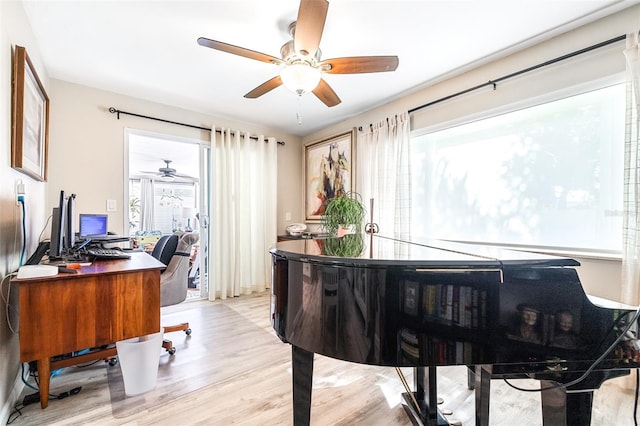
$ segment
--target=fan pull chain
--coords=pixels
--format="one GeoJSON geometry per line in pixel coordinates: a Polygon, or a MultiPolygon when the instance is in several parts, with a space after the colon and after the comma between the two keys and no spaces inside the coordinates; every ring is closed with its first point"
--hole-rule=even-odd
{"type": "Polygon", "coordinates": [[[300,111],[300,105],[302,97],[303,96],[299,95],[297,101],[297,107],[296,118],[298,126],[303,124],[302,120],[302,116],[299,111],[300,111]]]}

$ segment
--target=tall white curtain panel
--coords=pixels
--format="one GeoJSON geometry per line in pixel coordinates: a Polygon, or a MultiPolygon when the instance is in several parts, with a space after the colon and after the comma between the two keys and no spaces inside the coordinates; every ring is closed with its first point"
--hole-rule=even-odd
{"type": "Polygon", "coordinates": [[[155,229],[154,219],[154,188],[153,181],[147,178],[143,178],[140,180],[141,186],[141,197],[140,204],[141,208],[140,219],[140,231],[150,231],[155,229]]]}
{"type": "Polygon", "coordinates": [[[277,142],[275,138],[266,138],[262,136],[252,137],[246,132],[235,130],[223,129],[219,132],[212,130],[211,151],[211,220],[209,268],[210,283],[209,288],[209,300],[215,300],[263,291],[270,286],[270,260],[268,250],[276,241],[277,142]]]}
{"type": "Polygon", "coordinates": [[[627,65],[627,104],[625,122],[625,159],[624,182],[624,210],[622,280],[622,296],[623,302],[633,305],[640,305],[640,294],[639,290],[640,282],[640,146],[638,138],[640,124],[638,118],[640,95],[640,48],[638,43],[639,33],[627,35],[624,53],[627,65]]]}
{"type": "Polygon", "coordinates": [[[356,173],[356,187],[367,207],[367,220],[373,215],[373,222],[378,224],[380,234],[401,239],[410,238],[411,211],[410,156],[410,121],[408,111],[392,116],[378,122],[361,126],[357,132],[356,147],[357,168],[356,173]],[[371,200],[373,200],[373,210],[371,211],[371,200]]]}

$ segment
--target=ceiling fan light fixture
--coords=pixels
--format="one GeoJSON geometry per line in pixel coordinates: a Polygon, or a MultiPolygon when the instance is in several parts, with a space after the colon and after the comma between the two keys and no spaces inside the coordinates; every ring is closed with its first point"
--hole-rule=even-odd
{"type": "Polygon", "coordinates": [[[283,66],[280,71],[280,77],[284,86],[293,92],[301,96],[302,94],[310,92],[316,88],[321,78],[321,71],[319,67],[314,67],[305,63],[294,63],[283,66]]]}

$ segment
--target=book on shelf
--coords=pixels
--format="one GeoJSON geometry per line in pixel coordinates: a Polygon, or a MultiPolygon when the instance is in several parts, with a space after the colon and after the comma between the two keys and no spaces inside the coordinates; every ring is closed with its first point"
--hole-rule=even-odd
{"type": "Polygon", "coordinates": [[[486,305],[487,301],[487,291],[483,289],[479,289],[472,286],[446,284],[428,284],[423,287],[422,310],[422,314],[425,320],[432,321],[436,321],[443,324],[461,327],[471,329],[486,329],[487,323],[486,317],[487,313],[486,305]]]}
{"type": "Polygon", "coordinates": [[[482,358],[483,353],[483,349],[473,343],[465,341],[445,339],[433,337],[424,339],[422,351],[436,364],[447,365],[455,364],[460,365],[470,365],[482,358]]]}
{"type": "Polygon", "coordinates": [[[404,362],[416,365],[420,363],[420,346],[418,337],[416,332],[408,328],[402,328],[399,332],[399,344],[400,352],[404,362]]]}

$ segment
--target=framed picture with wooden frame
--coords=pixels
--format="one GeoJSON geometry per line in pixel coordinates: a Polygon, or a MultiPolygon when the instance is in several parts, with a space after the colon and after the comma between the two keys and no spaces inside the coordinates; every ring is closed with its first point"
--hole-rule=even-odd
{"type": "Polygon", "coordinates": [[[16,46],[13,59],[12,100],[12,130],[11,163],[12,168],[16,169],[40,181],[47,181],[48,155],[49,109],[49,99],[25,48],[21,46],[16,46]]]}
{"type": "Polygon", "coordinates": [[[305,146],[305,221],[310,222],[319,222],[323,218],[325,205],[332,199],[351,191],[353,180],[353,130],[315,143],[305,146]]]}

